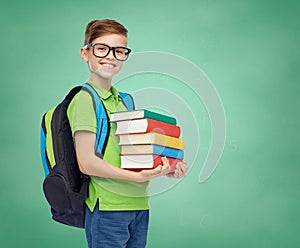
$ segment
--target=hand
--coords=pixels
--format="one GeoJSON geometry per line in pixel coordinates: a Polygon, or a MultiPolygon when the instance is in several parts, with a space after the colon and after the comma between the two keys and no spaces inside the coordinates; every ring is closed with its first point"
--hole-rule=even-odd
{"type": "Polygon", "coordinates": [[[185,176],[188,170],[188,165],[187,165],[185,160],[181,160],[183,161],[177,163],[176,166],[176,168],[174,172],[166,174],[167,177],[172,178],[181,178],[185,176]]]}
{"type": "Polygon", "coordinates": [[[162,165],[160,165],[153,169],[148,170],[144,170],[140,171],[136,181],[141,182],[147,181],[153,178],[166,175],[170,172],[170,168],[169,161],[166,157],[162,157],[162,165]]]}

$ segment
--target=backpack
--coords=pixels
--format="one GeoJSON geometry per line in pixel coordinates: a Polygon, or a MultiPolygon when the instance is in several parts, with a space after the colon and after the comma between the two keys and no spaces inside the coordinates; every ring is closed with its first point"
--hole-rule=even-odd
{"type": "MultiPolygon", "coordinates": [[[[88,188],[90,177],[81,173],[77,162],[73,139],[71,130],[67,115],[67,109],[74,96],[81,90],[87,91],[91,96],[93,100],[95,113],[97,121],[97,127],[95,147],[95,154],[101,158],[103,158],[109,134],[110,128],[108,115],[99,96],[92,86],[86,83],[79,86],[75,87],[70,91],[62,102],[44,114],[42,120],[40,138],[40,145],[42,161],[45,174],[45,178],[43,182],[43,192],[51,208],[52,219],[63,224],[80,228],[84,228],[85,212],[85,200],[88,195],[88,188]]],[[[125,93],[119,92],[122,100],[128,110],[134,110],[135,106],[131,95],[125,93]]]]}

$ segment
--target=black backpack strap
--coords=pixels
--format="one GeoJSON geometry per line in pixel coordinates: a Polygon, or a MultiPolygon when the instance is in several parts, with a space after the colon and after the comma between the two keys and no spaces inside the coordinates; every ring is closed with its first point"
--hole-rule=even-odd
{"type": "Polygon", "coordinates": [[[73,88],[72,88],[65,98],[65,100],[67,100],[71,102],[71,101],[76,94],[82,89],[82,86],[77,86],[73,88]]]}

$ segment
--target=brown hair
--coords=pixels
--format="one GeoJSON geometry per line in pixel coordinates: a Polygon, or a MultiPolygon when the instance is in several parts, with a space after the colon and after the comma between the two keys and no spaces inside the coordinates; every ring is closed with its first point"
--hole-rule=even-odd
{"type": "Polygon", "coordinates": [[[121,24],[114,20],[105,19],[103,20],[94,20],[88,23],[86,27],[84,45],[91,43],[93,40],[101,36],[108,34],[119,34],[123,35],[127,37],[127,34],[128,30],[121,24]]]}

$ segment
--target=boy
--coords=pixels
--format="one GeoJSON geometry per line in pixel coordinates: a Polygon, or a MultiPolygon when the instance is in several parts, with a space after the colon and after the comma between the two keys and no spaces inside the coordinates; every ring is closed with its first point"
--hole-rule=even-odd
{"type": "MultiPolygon", "coordinates": [[[[170,167],[167,158],[162,158],[162,164],[155,169],[136,172],[120,169],[120,150],[118,146],[118,137],[114,135],[116,128],[116,124],[110,123],[110,132],[105,152],[102,158],[95,155],[94,149],[96,134],[96,120],[91,96],[86,91],[81,91],[73,99],[68,109],[68,115],[75,143],[77,158],[80,169],[83,173],[91,176],[89,187],[89,195],[86,201],[86,211],[85,230],[89,248],[104,247],[145,247],[147,236],[149,215],[148,194],[149,179],[165,175],[176,178],[184,176],[188,168],[185,162],[177,164],[177,170],[173,173],[169,173],[170,167]]],[[[87,62],[90,73],[88,82],[98,93],[108,114],[113,112],[126,110],[116,89],[111,86],[112,77],[120,71],[123,63],[128,57],[131,50],[127,46],[127,29],[115,20],[96,20],[90,22],[86,28],[84,46],[80,51],[83,61],[87,62]]]]}

